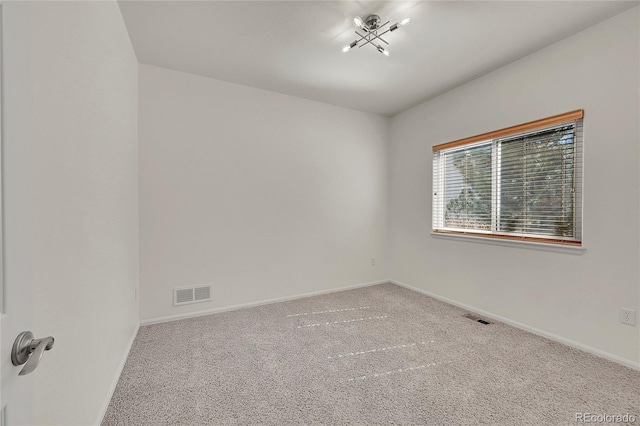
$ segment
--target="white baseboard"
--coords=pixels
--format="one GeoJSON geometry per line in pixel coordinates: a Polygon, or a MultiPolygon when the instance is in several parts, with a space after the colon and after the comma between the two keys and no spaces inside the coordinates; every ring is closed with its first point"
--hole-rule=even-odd
{"type": "Polygon", "coordinates": [[[388,279],[376,281],[324,290],[271,299],[229,306],[179,314],[168,316],[141,320],[140,325],[142,326],[172,321],[224,312],[253,307],[269,304],[299,299],[314,296],[328,294],[336,292],[377,285],[392,282],[388,279]]]}
{"type": "Polygon", "coordinates": [[[635,362],[604,351],[583,344],[554,334],[492,313],[450,299],[396,280],[389,280],[394,284],[442,301],[458,307],[481,315],[526,331],[549,339],[609,360],[640,371],[640,362],[635,362]]]}
{"type": "Polygon", "coordinates": [[[116,388],[118,382],[127,360],[134,341],[137,335],[140,326],[136,324],[136,327],[129,341],[123,356],[118,367],[116,371],[106,398],[101,409],[97,419],[96,425],[100,426],[103,420],[107,410],[116,388]]]}

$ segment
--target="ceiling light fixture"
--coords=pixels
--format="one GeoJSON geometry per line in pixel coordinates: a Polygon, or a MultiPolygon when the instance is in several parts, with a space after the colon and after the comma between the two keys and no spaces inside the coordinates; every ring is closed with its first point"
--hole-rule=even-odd
{"type": "Polygon", "coordinates": [[[345,53],[357,46],[362,47],[369,44],[381,53],[388,57],[390,52],[379,44],[374,44],[374,41],[378,40],[389,46],[389,43],[381,37],[389,32],[397,30],[400,26],[404,26],[410,22],[410,18],[405,18],[398,23],[393,24],[387,29],[383,31],[383,28],[391,22],[387,20],[383,25],[381,19],[378,15],[368,15],[364,22],[360,17],[356,16],[353,20],[354,24],[365,34],[361,34],[357,29],[355,32],[360,38],[355,40],[349,44],[344,46],[341,50],[345,53]]]}

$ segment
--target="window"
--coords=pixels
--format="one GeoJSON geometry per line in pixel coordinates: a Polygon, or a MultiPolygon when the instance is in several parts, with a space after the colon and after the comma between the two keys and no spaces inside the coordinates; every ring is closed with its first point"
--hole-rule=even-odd
{"type": "Polygon", "coordinates": [[[433,147],[433,230],[437,233],[460,234],[581,246],[582,126],[583,110],[579,110],[433,147]]]}

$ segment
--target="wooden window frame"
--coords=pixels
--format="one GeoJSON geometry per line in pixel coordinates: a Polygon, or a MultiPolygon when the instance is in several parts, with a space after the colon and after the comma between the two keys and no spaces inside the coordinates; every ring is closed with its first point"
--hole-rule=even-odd
{"type": "MultiPolygon", "coordinates": [[[[584,113],[583,108],[565,113],[489,132],[433,146],[432,149],[434,153],[440,151],[484,141],[489,141],[498,138],[516,134],[578,120],[584,118],[584,113]]],[[[582,246],[582,239],[578,240],[567,240],[555,238],[552,236],[548,237],[504,234],[497,232],[484,232],[471,230],[467,231],[449,230],[431,228],[433,233],[441,235],[453,235],[478,237],[502,240],[544,243],[558,245],[578,247],[582,246]]]]}

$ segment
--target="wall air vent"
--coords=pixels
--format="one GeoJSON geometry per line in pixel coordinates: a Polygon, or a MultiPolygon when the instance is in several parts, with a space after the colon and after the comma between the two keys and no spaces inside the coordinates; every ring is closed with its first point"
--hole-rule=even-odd
{"type": "Polygon", "coordinates": [[[176,306],[201,302],[211,301],[211,286],[197,286],[199,287],[178,288],[174,289],[174,296],[173,305],[176,306]]]}

